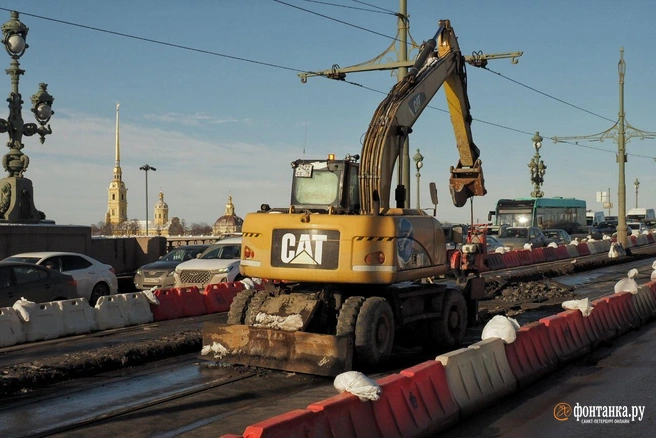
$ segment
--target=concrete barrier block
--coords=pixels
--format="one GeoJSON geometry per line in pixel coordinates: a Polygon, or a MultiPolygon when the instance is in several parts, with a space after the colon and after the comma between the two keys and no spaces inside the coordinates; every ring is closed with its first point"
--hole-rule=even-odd
{"type": "Polygon", "coordinates": [[[154,318],[150,307],[150,303],[143,292],[135,292],[133,293],[119,294],[115,296],[121,301],[123,314],[127,316],[127,325],[135,325],[153,322],[154,318]]]}
{"type": "Polygon", "coordinates": [[[89,304],[85,297],[75,299],[53,302],[61,309],[65,335],[73,335],[87,333],[97,330],[97,324],[95,310],[89,304]]]}
{"type": "Polygon", "coordinates": [[[124,313],[124,305],[122,304],[123,300],[119,299],[116,295],[111,295],[109,296],[103,296],[98,299],[95,307],[98,330],[104,330],[124,327],[128,325],[128,317],[124,313]]]}
{"type": "Polygon", "coordinates": [[[503,341],[498,338],[491,338],[461,349],[438,356],[436,360],[444,365],[449,386],[463,416],[468,416],[488,406],[493,402],[513,392],[517,387],[517,381],[509,366],[503,341]]]}
{"type": "Polygon", "coordinates": [[[55,339],[64,335],[64,324],[61,309],[54,302],[38,303],[38,307],[31,311],[29,322],[23,323],[26,337],[26,342],[31,342],[44,340],[55,339]]]}
{"type": "Polygon", "coordinates": [[[0,347],[6,347],[22,343],[26,341],[26,338],[22,323],[15,309],[11,307],[0,308],[0,347]]]}

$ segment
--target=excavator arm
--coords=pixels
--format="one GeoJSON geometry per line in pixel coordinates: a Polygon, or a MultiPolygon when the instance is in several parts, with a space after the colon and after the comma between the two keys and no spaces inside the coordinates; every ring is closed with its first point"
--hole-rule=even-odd
{"type": "MultiPolygon", "coordinates": [[[[471,196],[483,196],[486,192],[478,149],[472,140],[471,121],[466,85],[465,61],[458,45],[457,40],[448,20],[441,20],[439,28],[434,37],[423,44],[423,48],[414,65],[406,76],[394,86],[375,112],[365,136],[361,157],[360,188],[361,212],[365,214],[378,214],[379,209],[388,209],[395,162],[402,160],[402,147],[414,124],[439,89],[444,87],[460,159],[456,167],[451,167],[450,189],[455,206],[462,207],[471,196]]],[[[397,205],[402,203],[403,195],[396,195],[397,205]]],[[[399,181],[397,191],[403,189],[399,181]]]]}

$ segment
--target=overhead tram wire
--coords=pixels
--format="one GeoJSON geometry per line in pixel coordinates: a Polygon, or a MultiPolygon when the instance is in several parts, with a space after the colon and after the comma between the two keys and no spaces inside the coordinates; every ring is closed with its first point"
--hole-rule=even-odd
{"type": "Polygon", "coordinates": [[[376,8],[389,13],[393,15],[398,15],[398,13],[381,7],[376,5],[367,3],[359,0],[352,0],[353,2],[365,5],[371,7],[376,8]]]}
{"type": "MultiPolygon", "coordinates": [[[[270,67],[298,73],[309,73],[329,79],[325,74],[285,66],[211,51],[152,39],[71,22],[30,13],[17,11],[22,15],[71,26],[127,38],[199,53],[270,67]]],[[[616,121],[602,116],[572,104],[531,87],[485,67],[486,70],[514,83],[542,95],[579,110],[612,122],[616,121]]],[[[279,0],[273,0],[279,3],[299,9],[353,27],[394,40],[395,38],[348,23],[288,4],[279,0]]],[[[522,134],[533,135],[533,133],[478,119],[472,119],[481,123],[522,134]]],[[[586,148],[609,153],[616,153],[616,152],[592,146],[579,144],[579,142],[559,141],[573,146],[586,148]]],[[[389,94],[387,93],[355,82],[344,80],[339,81],[384,95],[389,94]]],[[[656,160],[656,158],[644,155],[627,153],[626,156],[631,156],[656,160]]],[[[446,110],[428,105],[428,108],[446,113],[446,110]]],[[[0,7],[0,10],[10,12],[14,9],[0,7]]]]}
{"type": "MultiPolygon", "coordinates": [[[[361,11],[375,13],[393,15],[397,15],[396,13],[385,10],[375,10],[357,7],[339,4],[328,2],[316,0],[302,0],[306,2],[330,6],[361,11]]],[[[370,6],[375,7],[375,4],[370,6]]]]}

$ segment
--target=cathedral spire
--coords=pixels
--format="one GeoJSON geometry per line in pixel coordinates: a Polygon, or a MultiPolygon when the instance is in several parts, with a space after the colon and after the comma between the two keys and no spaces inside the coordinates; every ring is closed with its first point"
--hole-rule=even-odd
{"type": "Polygon", "coordinates": [[[122,173],[120,166],[120,145],[119,122],[119,109],[121,103],[117,102],[116,107],[116,129],[115,127],[116,132],[115,153],[115,170],[114,168],[115,179],[121,179],[122,173]]]}
{"type": "Polygon", "coordinates": [[[127,220],[127,189],[122,179],[122,171],[120,165],[120,150],[119,127],[119,108],[120,104],[117,101],[116,108],[116,131],[115,154],[115,164],[113,174],[113,178],[108,191],[108,211],[106,215],[106,222],[113,225],[119,225],[127,220]]]}

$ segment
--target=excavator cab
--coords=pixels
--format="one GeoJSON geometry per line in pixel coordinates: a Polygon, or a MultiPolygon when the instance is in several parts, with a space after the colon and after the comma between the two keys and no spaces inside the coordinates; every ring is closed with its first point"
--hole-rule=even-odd
{"type": "Polygon", "coordinates": [[[315,213],[346,214],[354,214],[360,209],[358,178],[358,155],[347,155],[344,160],[336,160],[334,154],[329,154],[328,160],[309,160],[299,159],[291,163],[293,170],[293,176],[291,198],[290,204],[292,211],[298,212],[307,211],[315,213]]]}

